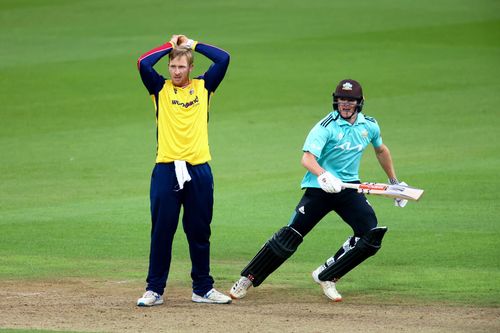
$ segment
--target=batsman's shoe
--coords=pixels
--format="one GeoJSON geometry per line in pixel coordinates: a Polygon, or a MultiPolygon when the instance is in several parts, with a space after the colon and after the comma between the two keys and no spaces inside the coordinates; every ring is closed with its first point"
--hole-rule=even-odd
{"type": "Polygon", "coordinates": [[[246,277],[242,277],[236,282],[235,282],[230,291],[230,297],[234,299],[240,299],[246,296],[248,289],[252,286],[252,282],[246,277]]]}
{"type": "Polygon", "coordinates": [[[323,267],[321,267],[312,272],[312,276],[314,281],[319,284],[322,288],[324,293],[327,297],[335,302],[339,302],[342,301],[342,297],[338,291],[336,290],[336,286],[334,282],[330,281],[323,281],[319,280],[318,276],[319,274],[323,269],[323,267]]]}
{"type": "Polygon", "coordinates": [[[228,304],[231,303],[231,298],[218,291],[215,289],[211,289],[211,290],[204,295],[205,296],[200,296],[194,293],[192,295],[192,301],[198,303],[224,304],[228,304]]]}
{"type": "Polygon", "coordinates": [[[163,297],[157,293],[150,290],[149,290],[144,293],[142,297],[138,299],[137,304],[137,306],[149,307],[150,306],[159,305],[163,304],[163,297]]]}

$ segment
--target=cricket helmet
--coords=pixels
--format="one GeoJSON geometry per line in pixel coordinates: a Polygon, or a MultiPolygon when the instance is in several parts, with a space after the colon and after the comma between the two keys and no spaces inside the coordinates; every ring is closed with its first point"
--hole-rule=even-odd
{"type": "Polygon", "coordinates": [[[335,90],[333,94],[333,106],[335,111],[338,111],[338,98],[347,99],[353,99],[357,101],[356,111],[361,113],[364,102],[364,99],[361,85],[355,80],[349,79],[345,79],[340,81],[335,90]]]}

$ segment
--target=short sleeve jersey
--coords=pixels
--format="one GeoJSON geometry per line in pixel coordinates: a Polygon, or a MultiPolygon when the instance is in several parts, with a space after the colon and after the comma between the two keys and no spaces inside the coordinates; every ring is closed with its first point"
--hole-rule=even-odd
{"type": "MultiPolygon", "coordinates": [[[[363,152],[370,143],[376,148],[381,146],[383,142],[380,133],[380,129],[375,119],[358,113],[356,121],[352,124],[340,117],[337,111],[333,111],[315,125],[307,136],[305,143],[303,147],[303,151],[312,153],[316,157],[319,164],[325,169],[344,182],[359,181],[359,166],[363,152]]],[[[320,188],[316,176],[308,171],[304,177],[301,184],[302,188],[311,187],[320,188]]]]}

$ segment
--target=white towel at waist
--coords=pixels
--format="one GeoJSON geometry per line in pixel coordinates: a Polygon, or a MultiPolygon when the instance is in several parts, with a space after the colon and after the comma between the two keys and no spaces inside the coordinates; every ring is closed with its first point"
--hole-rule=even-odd
{"type": "Polygon", "coordinates": [[[176,177],[179,185],[179,189],[182,190],[184,186],[184,183],[190,181],[191,177],[187,169],[186,161],[180,160],[176,160],[174,161],[176,177]]]}

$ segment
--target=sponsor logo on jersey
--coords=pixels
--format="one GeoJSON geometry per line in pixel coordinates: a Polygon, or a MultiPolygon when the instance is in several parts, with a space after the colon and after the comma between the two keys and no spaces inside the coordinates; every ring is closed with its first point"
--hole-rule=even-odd
{"type": "Polygon", "coordinates": [[[346,151],[351,151],[353,150],[362,151],[363,149],[362,143],[351,147],[351,142],[348,141],[340,145],[335,146],[334,149],[338,149],[346,151]]]}
{"type": "Polygon", "coordinates": [[[197,95],[196,98],[194,100],[187,102],[181,102],[177,100],[172,100],[172,104],[174,105],[178,105],[185,108],[188,108],[195,104],[197,104],[199,101],[199,99],[197,95]]]}

